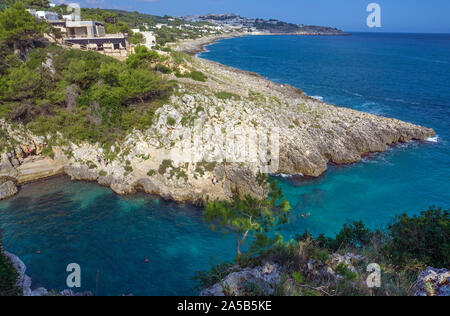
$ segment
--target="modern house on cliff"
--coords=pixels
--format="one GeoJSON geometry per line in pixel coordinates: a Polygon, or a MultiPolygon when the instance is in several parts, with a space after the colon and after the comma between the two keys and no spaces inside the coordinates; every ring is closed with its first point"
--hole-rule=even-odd
{"type": "Polygon", "coordinates": [[[33,9],[27,9],[28,12],[39,18],[44,19],[48,21],[54,21],[59,19],[59,15],[57,13],[49,11],[37,11],[33,9]]]}
{"type": "Polygon", "coordinates": [[[126,40],[124,34],[106,34],[103,23],[95,21],[66,21],[49,21],[55,28],[59,28],[64,35],[64,43],[81,47],[86,47],[87,49],[102,50],[117,50],[118,52],[121,50],[126,50],[127,46],[126,40]]]}
{"type": "Polygon", "coordinates": [[[62,44],[75,48],[90,50],[95,50],[108,55],[119,58],[128,56],[127,44],[125,36],[121,33],[115,34],[106,34],[105,28],[103,23],[96,21],[81,21],[80,16],[72,15],[67,15],[60,19],[58,13],[43,11],[37,11],[30,9],[27,11],[39,18],[44,19],[55,28],[60,30],[63,37],[62,44]]]}

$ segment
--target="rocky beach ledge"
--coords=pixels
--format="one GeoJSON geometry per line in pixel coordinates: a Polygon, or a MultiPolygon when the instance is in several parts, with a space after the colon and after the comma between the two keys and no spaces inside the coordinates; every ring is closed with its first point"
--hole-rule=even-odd
{"type": "Polygon", "coordinates": [[[250,33],[228,33],[226,34],[214,35],[202,37],[198,39],[193,39],[181,40],[176,43],[170,43],[168,46],[178,51],[186,53],[190,55],[195,55],[202,52],[206,52],[206,46],[211,45],[223,39],[228,39],[237,37],[241,37],[253,35],[250,33]]]}
{"type": "MultiPolygon", "coordinates": [[[[123,140],[105,148],[103,144],[75,143],[59,135],[35,135],[23,125],[10,123],[0,119],[4,147],[0,147],[0,200],[17,194],[17,187],[29,182],[60,174],[67,174],[74,180],[95,181],[110,188],[119,194],[132,194],[140,190],[172,200],[202,205],[207,198],[228,200],[235,194],[247,194],[263,199],[267,193],[266,182],[261,180],[260,167],[267,161],[225,161],[218,159],[221,149],[218,134],[226,135],[237,129],[249,136],[255,129],[269,131],[276,129],[279,134],[279,144],[278,167],[271,173],[296,174],[318,177],[326,170],[329,163],[348,164],[360,161],[365,154],[385,151],[389,145],[417,140],[425,140],[436,133],[430,128],[324,103],[304,95],[300,89],[268,81],[256,74],[236,69],[199,58],[191,56],[185,60],[185,68],[201,72],[207,77],[204,81],[196,81],[191,78],[178,78],[175,74],[165,75],[177,82],[177,91],[155,114],[155,121],[150,129],[143,131],[134,130],[123,140]],[[196,152],[202,155],[191,161],[184,159],[182,149],[186,146],[184,136],[195,134],[195,122],[200,122],[204,130],[215,131],[210,138],[205,137],[195,143],[196,152]],[[211,184],[212,177],[217,177],[217,183],[211,184]]],[[[181,43],[177,49],[192,53],[201,51],[204,46],[220,39],[216,37],[181,43]]],[[[46,63],[51,64],[51,56],[46,63]]]]}

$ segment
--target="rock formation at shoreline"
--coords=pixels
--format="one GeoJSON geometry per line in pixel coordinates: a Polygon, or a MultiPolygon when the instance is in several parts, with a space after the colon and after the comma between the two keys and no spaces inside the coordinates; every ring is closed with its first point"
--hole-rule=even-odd
{"type": "Polygon", "coordinates": [[[8,181],[0,185],[0,200],[8,198],[14,195],[18,192],[18,190],[14,183],[12,181],[8,181]]]}
{"type": "MultiPolygon", "coordinates": [[[[11,149],[1,148],[0,183],[8,196],[15,191],[11,184],[17,185],[59,174],[67,174],[74,180],[96,181],[120,194],[131,194],[139,190],[158,195],[166,199],[202,205],[206,198],[217,199],[229,199],[235,194],[248,194],[262,199],[267,193],[266,183],[260,179],[261,166],[268,162],[261,160],[251,161],[224,161],[219,158],[222,148],[221,139],[236,130],[248,136],[255,130],[271,131],[276,129],[279,134],[279,166],[273,173],[296,174],[318,177],[325,171],[329,163],[346,164],[360,161],[364,154],[383,151],[391,144],[413,140],[423,140],[435,134],[432,129],[400,121],[327,104],[306,96],[297,88],[268,81],[256,74],[228,67],[214,62],[192,57],[188,66],[204,73],[208,78],[205,82],[195,81],[189,78],[178,78],[173,74],[168,77],[178,81],[178,92],[171,97],[169,102],[156,111],[156,121],[151,128],[145,131],[133,131],[123,142],[114,144],[111,148],[103,148],[98,144],[75,144],[59,135],[60,143],[52,147],[51,157],[43,157],[42,152],[48,145],[49,139],[32,134],[23,127],[12,126],[5,121],[0,121],[1,128],[7,132],[11,149]],[[189,139],[190,144],[196,151],[195,159],[184,157],[185,135],[196,135],[196,122],[200,122],[204,137],[196,142],[189,139]],[[215,175],[219,183],[213,184],[211,180],[215,175]]],[[[236,144],[238,151],[249,151],[244,145],[236,144]]]]}
{"type": "Polygon", "coordinates": [[[248,36],[250,34],[242,33],[229,33],[225,34],[206,36],[199,39],[192,39],[182,40],[176,43],[169,44],[169,46],[172,46],[175,50],[187,53],[187,54],[194,55],[206,51],[205,47],[213,44],[223,39],[227,39],[231,38],[244,36],[248,36]]]}
{"type": "MultiPolygon", "coordinates": [[[[218,282],[202,290],[199,294],[201,296],[249,296],[253,295],[266,296],[281,295],[275,291],[277,290],[285,295],[294,296],[298,295],[298,287],[313,289],[317,291],[324,288],[338,284],[341,282],[348,282],[354,287],[358,286],[357,279],[359,275],[364,275],[366,266],[364,263],[365,257],[351,253],[342,254],[333,254],[329,263],[325,264],[313,259],[309,259],[305,266],[304,272],[299,275],[302,280],[295,280],[292,274],[286,272],[284,267],[272,262],[267,262],[263,265],[243,268],[238,265],[232,266],[225,272],[225,276],[218,282]],[[309,282],[315,281],[323,286],[313,287],[307,284],[299,284],[304,282],[304,274],[309,276],[309,282]],[[355,274],[354,280],[347,280],[349,273],[355,274]],[[289,277],[285,280],[281,279],[283,275],[289,277]],[[344,272],[345,276],[340,274],[344,272]]],[[[410,287],[411,295],[418,296],[450,296],[450,271],[447,269],[436,269],[432,267],[428,267],[419,274],[416,282],[412,283],[410,287]]],[[[330,295],[326,292],[320,294],[330,295]]]]}
{"type": "Polygon", "coordinates": [[[421,272],[418,278],[417,282],[417,286],[418,290],[415,294],[415,296],[450,296],[450,270],[446,269],[436,269],[432,267],[427,267],[427,269],[421,272]]]}
{"type": "Polygon", "coordinates": [[[26,273],[26,266],[20,258],[13,254],[6,251],[4,251],[4,255],[11,260],[14,267],[18,273],[17,286],[19,288],[23,291],[23,296],[45,296],[49,295],[54,296],[90,296],[94,295],[90,292],[77,293],[73,291],[68,289],[62,291],[58,293],[54,292],[50,292],[46,289],[42,287],[32,290],[32,280],[26,273]]]}

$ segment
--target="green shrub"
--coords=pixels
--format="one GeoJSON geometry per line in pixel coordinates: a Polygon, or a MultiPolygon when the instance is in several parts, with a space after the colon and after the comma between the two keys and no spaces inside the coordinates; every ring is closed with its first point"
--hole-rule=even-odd
{"type": "Polygon", "coordinates": [[[423,266],[432,266],[436,268],[448,268],[450,265],[450,228],[449,211],[441,208],[430,207],[427,211],[422,211],[418,217],[417,215],[410,217],[405,214],[396,217],[393,223],[388,226],[388,233],[390,237],[390,241],[384,249],[384,253],[391,258],[395,266],[404,267],[410,264],[417,263],[423,266]]]}
{"type": "Polygon", "coordinates": [[[357,279],[358,278],[358,274],[354,272],[351,271],[345,263],[341,263],[333,269],[338,274],[342,276],[346,281],[353,281],[357,279]]]}
{"type": "Polygon", "coordinates": [[[125,174],[127,175],[131,173],[132,171],[133,173],[133,169],[131,165],[128,164],[124,166],[125,174]]]}
{"type": "Polygon", "coordinates": [[[345,224],[339,232],[334,239],[327,239],[326,244],[331,250],[337,250],[342,247],[348,247],[359,248],[368,245],[373,234],[367,229],[362,221],[354,221],[352,225],[345,224]]]}
{"type": "Polygon", "coordinates": [[[172,72],[172,70],[168,67],[162,64],[157,64],[155,67],[155,71],[156,71],[160,72],[164,74],[168,74],[172,72]]]}
{"type": "Polygon", "coordinates": [[[176,77],[181,78],[190,78],[194,80],[202,82],[206,82],[207,78],[208,77],[201,72],[199,71],[193,71],[183,74],[181,74],[178,72],[175,73],[176,77]]]}
{"type": "Polygon", "coordinates": [[[135,64],[127,64],[97,53],[77,50],[68,50],[57,46],[51,45],[31,50],[25,62],[8,57],[5,72],[0,72],[0,117],[6,118],[12,121],[21,121],[36,134],[41,135],[61,133],[68,139],[75,142],[87,141],[93,143],[113,143],[123,137],[132,127],[143,131],[152,125],[155,111],[166,102],[173,89],[173,83],[166,81],[146,64],[159,57],[145,49],[138,48],[136,54],[141,67],[133,68],[135,64]],[[52,76],[49,71],[43,68],[42,64],[51,54],[55,72],[52,76]]]}
{"type": "Polygon", "coordinates": [[[222,281],[223,277],[224,278],[233,271],[233,263],[220,263],[212,267],[210,271],[197,271],[195,275],[192,279],[200,283],[195,289],[202,290],[215,284],[222,281]]]}
{"type": "Polygon", "coordinates": [[[292,276],[297,283],[301,283],[300,284],[305,282],[303,274],[301,271],[297,271],[293,273],[292,276]]]}
{"type": "Polygon", "coordinates": [[[71,60],[67,68],[63,71],[64,79],[70,83],[76,84],[82,88],[80,89],[86,89],[98,79],[98,70],[101,64],[98,60],[88,59],[84,59],[76,58],[71,60]]]}
{"type": "Polygon", "coordinates": [[[22,296],[22,291],[17,287],[16,283],[19,276],[10,259],[5,256],[0,241],[0,296],[22,296]]]}
{"type": "Polygon", "coordinates": [[[173,164],[172,160],[166,160],[168,159],[164,160],[163,160],[159,167],[158,172],[159,174],[164,175],[169,167],[172,168],[173,168],[173,164]]]}
{"type": "Polygon", "coordinates": [[[311,250],[311,257],[317,261],[319,262],[326,263],[330,258],[330,256],[327,250],[326,249],[322,249],[318,247],[311,247],[310,252],[311,250]]]}
{"type": "Polygon", "coordinates": [[[170,52],[173,62],[178,65],[185,63],[187,59],[187,61],[192,61],[192,57],[185,53],[176,51],[172,51],[170,52]]]}
{"type": "Polygon", "coordinates": [[[194,80],[204,82],[207,80],[207,76],[202,73],[203,72],[197,71],[193,71],[190,73],[190,77],[194,80]]]}
{"type": "Polygon", "coordinates": [[[114,61],[110,61],[112,62],[103,62],[99,68],[98,73],[103,82],[111,86],[115,86],[119,85],[119,75],[126,70],[126,66],[122,63],[114,61]]]}
{"type": "Polygon", "coordinates": [[[32,70],[25,66],[20,66],[17,68],[12,68],[9,74],[7,84],[8,90],[7,94],[10,98],[15,100],[29,97],[33,97],[38,91],[40,87],[41,77],[38,71],[32,70]]]}
{"type": "Polygon", "coordinates": [[[42,151],[42,155],[49,157],[53,159],[54,158],[54,154],[53,150],[51,146],[47,146],[49,147],[44,147],[42,151]]]}
{"type": "Polygon", "coordinates": [[[147,47],[140,45],[139,45],[135,47],[135,53],[130,55],[127,59],[126,62],[127,66],[131,68],[136,69],[144,66],[149,63],[159,62],[162,59],[156,51],[147,49],[147,47]]]}
{"type": "Polygon", "coordinates": [[[174,126],[176,124],[176,120],[173,118],[169,116],[168,116],[166,121],[167,125],[172,126],[174,126]]]}
{"type": "Polygon", "coordinates": [[[239,96],[233,93],[225,92],[227,91],[223,91],[215,93],[216,98],[221,99],[229,99],[236,98],[236,99],[240,98],[239,96]]]}
{"type": "Polygon", "coordinates": [[[130,38],[130,43],[135,44],[141,44],[145,43],[145,39],[142,33],[138,32],[134,33],[133,34],[130,38]]]}

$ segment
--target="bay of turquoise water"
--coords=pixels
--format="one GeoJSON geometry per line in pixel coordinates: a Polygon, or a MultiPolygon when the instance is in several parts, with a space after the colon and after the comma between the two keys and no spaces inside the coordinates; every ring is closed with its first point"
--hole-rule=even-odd
{"type": "Polygon", "coordinates": [[[450,34],[378,34],[356,33],[351,36],[338,37],[264,36],[245,37],[223,40],[212,46],[201,57],[219,62],[230,66],[255,72],[271,80],[282,84],[286,83],[300,88],[309,95],[329,103],[375,114],[399,119],[433,128],[439,137],[432,142],[413,142],[391,148],[385,152],[366,158],[362,162],[348,166],[331,167],[323,176],[315,180],[301,179],[280,180],[284,191],[296,213],[312,213],[308,219],[295,218],[287,229],[292,232],[307,229],[314,234],[324,233],[331,236],[345,223],[361,219],[371,228],[383,228],[396,214],[403,213],[416,214],[432,205],[450,207],[450,99],[450,34]]]}
{"type": "MultiPolygon", "coordinates": [[[[404,212],[415,214],[431,205],[449,207],[450,195],[449,175],[450,171],[450,35],[384,34],[354,34],[348,37],[319,37],[277,36],[236,38],[222,41],[212,46],[202,56],[228,65],[256,72],[274,81],[290,84],[302,88],[307,94],[331,103],[372,113],[393,117],[434,128],[439,136],[436,140],[427,142],[412,142],[366,158],[360,163],[339,167],[331,166],[323,176],[316,179],[299,178],[279,180],[293,208],[291,222],[282,230],[287,239],[307,229],[314,234],[324,233],[331,236],[345,223],[361,219],[371,228],[383,228],[396,214],[404,212]],[[300,214],[311,213],[310,217],[303,219],[300,214]]],[[[26,264],[34,285],[59,290],[66,288],[66,266],[72,262],[80,264],[82,271],[82,291],[88,290],[99,295],[195,295],[193,276],[195,271],[208,269],[213,261],[234,259],[235,239],[211,232],[203,223],[200,209],[168,202],[142,194],[126,197],[117,196],[110,190],[92,183],[72,182],[64,176],[41,182],[26,185],[14,198],[0,202],[0,228],[4,247],[19,256],[26,264]]]]}

